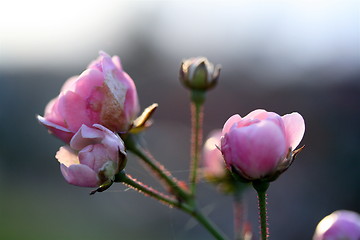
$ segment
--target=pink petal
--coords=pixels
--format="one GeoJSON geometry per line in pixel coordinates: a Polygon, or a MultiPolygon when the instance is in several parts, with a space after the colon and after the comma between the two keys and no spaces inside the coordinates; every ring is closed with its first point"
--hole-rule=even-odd
{"type": "Polygon", "coordinates": [[[258,110],[255,110],[251,112],[244,117],[244,119],[257,119],[261,120],[267,118],[267,113],[269,113],[265,110],[261,109],[256,109],[258,110]]]}
{"type": "Polygon", "coordinates": [[[92,125],[86,111],[86,101],[79,95],[73,92],[69,91],[62,95],[60,96],[59,101],[58,107],[59,111],[63,117],[66,121],[66,123],[69,129],[74,132],[78,131],[82,124],[88,125],[92,125]]]}
{"type": "Polygon", "coordinates": [[[54,135],[59,138],[66,143],[69,143],[74,134],[74,133],[70,131],[70,130],[63,127],[47,120],[44,118],[40,116],[37,116],[38,121],[48,129],[50,133],[54,135]]]}
{"type": "Polygon", "coordinates": [[[329,239],[334,240],[346,239],[353,240],[360,240],[360,215],[356,212],[351,211],[347,210],[337,210],[320,221],[316,228],[315,233],[312,240],[325,240],[329,239]]]}
{"type": "Polygon", "coordinates": [[[60,92],[73,91],[75,90],[75,84],[73,84],[77,81],[78,77],[79,76],[72,76],[74,77],[70,77],[63,85],[60,91],[60,92]]]}
{"type": "Polygon", "coordinates": [[[111,135],[115,133],[112,131],[100,124],[93,124],[93,127],[99,130],[100,130],[106,134],[107,134],[111,135]]]}
{"type": "Polygon", "coordinates": [[[112,59],[113,62],[116,67],[121,71],[122,71],[122,66],[120,58],[117,56],[113,56],[112,59]]]}
{"type": "Polygon", "coordinates": [[[63,175],[66,181],[71,184],[74,185],[82,187],[97,187],[98,185],[98,181],[97,174],[92,169],[85,165],[79,164],[71,165],[70,167],[66,167],[63,163],[60,167],[63,175]]]}
{"type": "MultiPolygon", "coordinates": [[[[225,135],[226,141],[223,141],[226,145],[224,157],[226,161],[229,161],[244,173],[249,179],[257,179],[265,176],[273,171],[277,166],[280,160],[282,160],[286,152],[286,139],[281,129],[276,124],[271,121],[261,121],[259,123],[240,128],[233,128],[229,133],[225,135]]],[[[224,152],[222,144],[222,151],[224,152]]]]}
{"type": "Polygon", "coordinates": [[[234,114],[236,115],[231,116],[225,123],[222,130],[222,134],[224,135],[229,132],[229,131],[234,124],[242,120],[241,116],[238,114],[234,114]]]}
{"type": "Polygon", "coordinates": [[[58,112],[59,97],[53,99],[46,105],[45,110],[44,117],[47,121],[52,122],[63,127],[67,128],[67,127],[63,118],[59,111],[58,112]]]}
{"type": "Polygon", "coordinates": [[[70,142],[70,146],[74,149],[76,150],[80,150],[86,146],[91,144],[100,143],[103,137],[104,137],[104,133],[101,131],[97,129],[89,127],[85,125],[82,125],[80,129],[77,131],[73,137],[70,142]]]}
{"type": "Polygon", "coordinates": [[[282,116],[283,121],[284,123],[287,142],[287,145],[292,148],[293,151],[299,144],[303,137],[305,130],[305,125],[303,117],[298,113],[297,112],[293,112],[293,113],[282,116]]]}
{"type": "Polygon", "coordinates": [[[102,60],[102,71],[106,77],[109,74],[113,74],[114,71],[118,71],[121,72],[119,70],[113,62],[111,57],[107,54],[104,52],[100,52],[101,56],[103,57],[102,60]]]}
{"type": "Polygon", "coordinates": [[[271,119],[275,123],[281,127],[283,127],[282,119],[281,118],[277,113],[271,112],[267,112],[267,111],[262,109],[258,109],[251,112],[243,118],[246,119],[255,119],[260,120],[271,119]]]}
{"type": "Polygon", "coordinates": [[[62,146],[64,147],[60,147],[59,151],[56,153],[55,157],[58,161],[60,163],[68,167],[74,164],[79,164],[79,159],[75,152],[69,147],[67,146],[62,146]]]}
{"type": "Polygon", "coordinates": [[[133,81],[129,75],[125,72],[123,72],[123,79],[126,83],[127,82],[128,89],[126,93],[125,105],[124,106],[124,111],[126,115],[126,118],[130,121],[135,119],[140,110],[140,106],[139,105],[137,92],[136,87],[133,81]]]}
{"type": "Polygon", "coordinates": [[[95,157],[93,153],[92,152],[94,148],[94,145],[89,145],[84,148],[78,153],[78,156],[80,163],[86,165],[92,169],[96,172],[97,172],[97,169],[94,168],[95,162],[95,157]]]}
{"type": "Polygon", "coordinates": [[[95,60],[94,60],[91,62],[90,63],[87,68],[88,69],[95,69],[100,71],[101,73],[102,71],[102,64],[101,64],[103,57],[101,54],[101,51],[99,54],[100,56],[95,60]]]}
{"type": "Polygon", "coordinates": [[[104,146],[106,146],[109,152],[113,154],[112,156],[111,159],[118,159],[118,151],[120,151],[123,153],[122,154],[126,155],[124,142],[123,141],[119,136],[105,127],[99,124],[95,124],[92,126],[102,131],[104,135],[104,136],[101,142],[104,146]],[[116,152],[116,155],[113,155],[115,154],[116,152]]]}
{"type": "Polygon", "coordinates": [[[253,111],[246,116],[245,115],[244,119],[263,120],[268,120],[272,121],[280,127],[284,134],[285,134],[285,129],[283,121],[281,117],[277,113],[271,112],[267,112],[266,110],[260,109],[258,109],[253,111]]]}
{"type": "Polygon", "coordinates": [[[87,69],[79,76],[76,82],[74,91],[72,92],[75,92],[85,99],[89,98],[93,93],[94,91],[95,90],[101,87],[104,81],[104,77],[103,73],[98,70],[94,69],[87,69]]]}
{"type": "Polygon", "coordinates": [[[210,177],[220,177],[224,176],[226,167],[225,168],[225,164],[221,151],[216,147],[220,147],[220,141],[222,134],[221,130],[215,130],[210,133],[210,136],[207,140],[204,145],[203,152],[203,162],[204,170],[203,168],[205,175],[206,175],[210,177]]]}
{"type": "Polygon", "coordinates": [[[49,102],[46,106],[45,108],[44,115],[46,117],[52,114],[55,114],[53,113],[54,111],[54,107],[56,104],[58,100],[57,96],[56,98],[54,98],[51,100],[49,102]]]}
{"type": "Polygon", "coordinates": [[[96,145],[91,145],[86,147],[79,152],[79,157],[80,163],[88,166],[96,172],[100,172],[99,171],[107,161],[112,160],[114,161],[119,158],[117,156],[118,152],[111,152],[106,148],[108,147],[101,144],[94,144],[96,145]],[[114,156],[108,156],[110,155],[116,155],[114,156]]]}

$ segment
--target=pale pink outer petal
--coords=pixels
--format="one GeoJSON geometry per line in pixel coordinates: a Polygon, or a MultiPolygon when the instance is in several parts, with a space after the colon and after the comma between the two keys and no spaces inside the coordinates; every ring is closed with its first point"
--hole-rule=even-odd
{"type": "Polygon", "coordinates": [[[305,130],[305,123],[303,118],[299,113],[295,112],[293,112],[293,113],[282,116],[285,128],[285,132],[287,141],[287,145],[292,148],[293,151],[299,144],[303,137],[305,130]]]}
{"type": "Polygon", "coordinates": [[[65,120],[69,130],[74,132],[78,131],[78,130],[81,126],[83,124],[91,126],[92,124],[87,114],[86,109],[86,101],[79,95],[73,92],[69,91],[64,94],[65,95],[60,95],[59,99],[58,108],[59,111],[65,120]]]}
{"type": "Polygon", "coordinates": [[[95,128],[89,127],[83,124],[73,137],[70,142],[70,146],[74,149],[76,150],[80,150],[86,146],[92,144],[100,143],[104,137],[105,135],[102,131],[95,128]]]}
{"type": "Polygon", "coordinates": [[[241,116],[238,114],[234,114],[236,115],[231,116],[225,123],[222,130],[222,134],[224,135],[229,132],[229,131],[234,124],[242,120],[241,116]]]}
{"type": "Polygon", "coordinates": [[[96,172],[99,172],[100,168],[102,168],[105,163],[111,160],[117,163],[116,159],[118,159],[117,156],[117,151],[116,153],[109,151],[109,149],[105,146],[101,144],[93,144],[95,145],[90,145],[83,149],[79,152],[79,157],[80,163],[88,166],[96,172]],[[114,156],[109,156],[111,155],[116,155],[114,156]]]}
{"type": "Polygon", "coordinates": [[[74,134],[74,133],[70,131],[70,130],[56,124],[47,120],[44,118],[38,115],[37,118],[39,122],[47,128],[49,132],[57,137],[66,143],[69,143],[74,134]]]}
{"type": "Polygon", "coordinates": [[[55,156],[55,157],[58,161],[60,163],[68,167],[74,164],[80,164],[79,159],[75,152],[68,146],[62,146],[64,147],[60,147],[55,156]]]}
{"type": "Polygon", "coordinates": [[[74,84],[77,80],[79,76],[75,76],[71,77],[67,80],[66,80],[61,89],[60,92],[73,91],[75,90],[75,84],[74,84]]]}
{"type": "Polygon", "coordinates": [[[78,155],[79,161],[80,163],[86,165],[92,169],[96,172],[98,172],[97,169],[94,168],[95,164],[95,162],[96,158],[92,152],[94,148],[94,145],[88,145],[80,151],[79,151],[78,155]]]}
{"type": "Polygon", "coordinates": [[[244,117],[244,119],[257,119],[261,120],[266,118],[267,117],[267,113],[268,113],[266,110],[262,109],[258,109],[256,110],[255,110],[251,112],[244,117]]]}
{"type": "Polygon", "coordinates": [[[123,140],[116,134],[105,127],[99,124],[94,124],[93,127],[94,127],[102,131],[103,131],[104,135],[103,139],[101,141],[102,145],[103,144],[109,148],[109,151],[113,152],[117,154],[119,150],[125,154],[125,146],[123,140]]]}
{"type": "Polygon", "coordinates": [[[71,184],[74,185],[82,187],[97,187],[98,185],[98,180],[96,172],[86,165],[78,164],[71,165],[70,167],[67,167],[63,164],[60,165],[61,171],[66,181],[71,184]]]}
{"type": "MultiPolygon", "coordinates": [[[[131,123],[135,118],[139,112],[140,108],[135,84],[128,74],[122,70],[119,66],[120,62],[114,63],[112,58],[108,54],[102,53],[103,57],[101,63],[105,81],[112,96],[116,98],[120,108],[118,111],[121,111],[121,116],[122,120],[115,130],[120,131],[126,131],[131,123]]],[[[109,105],[108,107],[111,111],[112,106],[109,105]]],[[[111,127],[105,123],[104,125],[111,127]]]]}
{"type": "Polygon", "coordinates": [[[126,94],[126,96],[124,108],[125,113],[128,120],[129,121],[130,121],[134,120],[137,116],[140,110],[140,107],[137,92],[136,87],[134,82],[129,75],[125,72],[123,72],[123,76],[126,81],[128,85],[128,90],[126,94]]]}
{"type": "MultiPolygon", "coordinates": [[[[51,114],[57,115],[57,113],[54,113],[54,108],[58,101],[58,97],[57,97],[53,99],[49,101],[50,102],[46,105],[45,109],[44,114],[45,117],[52,115],[51,114]]],[[[55,109],[56,111],[56,108],[55,109]]]]}
{"type": "Polygon", "coordinates": [[[72,92],[75,92],[83,98],[86,99],[90,97],[97,88],[101,87],[104,81],[104,78],[103,73],[95,69],[86,69],[78,78],[75,84],[74,85],[74,91],[72,92]]]}
{"type": "Polygon", "coordinates": [[[59,97],[57,97],[53,99],[46,105],[44,113],[44,117],[47,121],[52,122],[57,125],[67,128],[67,126],[65,122],[63,117],[59,111],[58,107],[59,101],[59,97]]]}
{"type": "Polygon", "coordinates": [[[122,71],[122,66],[120,58],[117,56],[113,56],[112,59],[113,62],[117,68],[121,71],[122,71]]]}
{"type": "Polygon", "coordinates": [[[220,130],[215,130],[210,133],[209,137],[204,144],[202,158],[203,156],[203,169],[205,176],[214,177],[220,177],[224,176],[226,169],[225,163],[221,152],[216,146],[220,147],[220,140],[222,135],[222,131],[220,130]]]}
{"type": "Polygon", "coordinates": [[[101,62],[103,58],[102,54],[101,56],[102,51],[100,51],[99,54],[98,58],[90,62],[90,63],[87,67],[87,69],[94,69],[98,70],[102,72],[102,68],[101,64],[102,66],[101,62]]]}
{"type": "Polygon", "coordinates": [[[251,112],[242,119],[261,120],[270,120],[272,121],[280,127],[285,134],[285,130],[283,121],[281,117],[281,116],[274,112],[269,112],[263,109],[258,109],[251,112]]]}
{"type": "Polygon", "coordinates": [[[103,70],[105,75],[111,72],[118,80],[124,84],[127,88],[124,105],[123,107],[125,116],[124,116],[127,120],[129,122],[135,119],[140,110],[140,109],[136,87],[131,77],[124,71],[123,71],[120,58],[117,56],[113,56],[112,58],[106,53],[102,52],[104,57],[103,60],[103,70]]]}
{"type": "Polygon", "coordinates": [[[286,139],[281,129],[274,122],[265,120],[255,124],[240,128],[232,128],[225,136],[221,148],[227,165],[232,165],[237,168],[250,179],[258,179],[272,173],[277,166],[279,162],[283,159],[286,154],[286,139]]]}
{"type": "Polygon", "coordinates": [[[115,71],[119,71],[120,72],[119,70],[112,60],[112,59],[109,55],[104,52],[100,52],[100,54],[102,57],[101,63],[102,65],[102,71],[106,77],[107,74],[111,74],[115,72],[115,71]]]}

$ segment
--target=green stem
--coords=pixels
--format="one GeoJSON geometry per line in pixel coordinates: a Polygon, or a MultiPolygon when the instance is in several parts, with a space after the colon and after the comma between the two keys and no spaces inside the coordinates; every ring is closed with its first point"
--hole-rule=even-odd
{"type": "Polygon", "coordinates": [[[205,100],[205,92],[201,91],[197,91],[193,90],[191,94],[191,121],[192,125],[191,138],[191,163],[190,172],[191,170],[190,179],[190,190],[193,197],[194,197],[196,190],[197,176],[197,172],[200,158],[201,154],[202,136],[203,112],[203,104],[205,100]]]}
{"type": "Polygon", "coordinates": [[[215,239],[220,240],[226,240],[227,238],[212,224],[208,218],[207,218],[200,212],[196,210],[192,211],[194,212],[189,213],[200,223],[212,234],[215,239]]]}
{"type": "Polygon", "coordinates": [[[164,194],[146,185],[127,174],[123,173],[125,172],[120,172],[116,177],[115,181],[117,182],[121,182],[130,187],[146,195],[156,199],[157,200],[163,203],[172,207],[174,206],[179,207],[179,202],[175,199],[170,196],[164,194]]]}
{"type": "Polygon", "coordinates": [[[269,182],[253,181],[253,186],[257,192],[258,196],[259,209],[261,230],[261,239],[264,240],[268,240],[269,234],[268,224],[267,219],[267,215],[266,204],[267,204],[266,199],[267,195],[266,192],[269,186],[269,182]]]}
{"type": "Polygon", "coordinates": [[[130,134],[125,139],[125,143],[127,150],[128,150],[132,152],[146,163],[159,179],[163,182],[170,188],[170,192],[174,193],[175,195],[184,200],[189,198],[189,194],[183,189],[179,186],[179,181],[160,163],[147,151],[141,147],[139,143],[136,142],[135,136],[130,134]]]}
{"type": "Polygon", "coordinates": [[[227,240],[223,235],[201,212],[196,209],[194,205],[190,205],[162,193],[161,193],[154,189],[140,182],[133,178],[129,175],[122,171],[116,177],[115,182],[121,182],[130,187],[167,205],[170,207],[175,207],[187,213],[192,216],[210,232],[213,235],[215,239],[220,240],[227,240]]]}

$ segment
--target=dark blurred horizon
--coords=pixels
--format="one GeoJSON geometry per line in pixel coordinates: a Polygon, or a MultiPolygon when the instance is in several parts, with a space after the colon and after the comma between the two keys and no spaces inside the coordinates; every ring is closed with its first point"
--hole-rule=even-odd
{"type": "MultiPolygon", "coordinates": [[[[183,213],[175,209],[170,209],[119,184],[102,193],[89,196],[89,190],[68,185],[63,179],[54,155],[62,143],[47,133],[46,129],[38,124],[35,115],[42,115],[47,102],[57,95],[62,84],[69,77],[80,74],[91,60],[95,59],[99,50],[105,50],[108,54],[120,56],[124,70],[135,80],[142,109],[155,102],[160,105],[154,116],[154,126],[145,133],[148,146],[154,156],[180,179],[187,181],[190,138],[189,94],[178,81],[179,65],[183,58],[204,55],[212,62],[223,66],[218,86],[207,94],[205,109],[204,138],[212,129],[221,128],[230,115],[237,113],[243,116],[254,109],[261,108],[283,114],[298,111],[305,118],[306,130],[302,143],[305,147],[289,170],[270,186],[268,200],[271,239],[296,240],[311,239],[317,223],[325,216],[338,209],[346,209],[360,212],[360,158],[358,148],[360,144],[360,71],[359,21],[356,1],[335,1],[328,4],[324,1],[300,1],[303,5],[278,1],[264,4],[247,1],[221,3],[216,1],[201,8],[202,0],[189,3],[155,1],[151,4],[140,1],[117,4],[112,0],[109,8],[100,8],[99,15],[72,11],[68,20],[74,21],[71,42],[68,36],[54,40],[54,49],[47,53],[41,46],[50,47],[53,39],[38,41],[29,31],[30,40],[16,38],[16,33],[23,38],[26,30],[0,28],[0,68],[0,191],[0,239],[32,239],[36,240],[117,238],[122,239],[211,239],[204,229],[183,213]],[[82,23],[91,20],[92,28],[82,30],[82,23]],[[24,49],[24,59],[19,49],[13,49],[21,45],[24,49]],[[202,9],[198,17],[193,13],[202,9]],[[12,38],[16,45],[8,45],[12,38]],[[4,32],[15,34],[4,37],[4,32]]],[[[199,204],[208,215],[228,236],[232,237],[232,197],[219,194],[212,185],[201,181],[199,185],[199,204]]],[[[161,189],[134,156],[130,154],[127,172],[139,179],[161,189]]],[[[249,218],[256,236],[258,229],[256,196],[250,188],[246,196],[249,218]]],[[[51,27],[40,24],[40,36],[51,27]]],[[[56,31],[65,28],[60,21],[53,26],[56,31]]],[[[95,7],[95,2],[89,1],[89,11],[95,7]]],[[[19,28],[25,19],[17,19],[19,28]]],[[[40,20],[31,23],[44,23],[40,20]]]]}

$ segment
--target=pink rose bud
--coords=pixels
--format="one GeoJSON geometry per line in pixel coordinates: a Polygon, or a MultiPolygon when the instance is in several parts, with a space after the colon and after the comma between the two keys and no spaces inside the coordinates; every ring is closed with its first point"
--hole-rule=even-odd
{"type": "Polygon", "coordinates": [[[220,141],[222,134],[221,130],[215,130],[210,133],[209,137],[204,144],[202,158],[203,156],[203,169],[204,177],[209,180],[218,179],[225,177],[227,171],[225,163],[221,152],[218,148],[220,145],[220,141]]]}
{"type": "Polygon", "coordinates": [[[327,216],[319,222],[315,231],[313,238],[313,240],[360,240],[360,214],[351,211],[343,210],[338,210],[327,216]]]}
{"type": "Polygon", "coordinates": [[[299,144],[303,136],[305,129],[305,125],[302,116],[298,113],[293,113],[285,115],[281,117],[277,114],[272,112],[268,112],[264,110],[255,110],[243,118],[238,115],[234,115],[228,119],[224,126],[222,131],[223,137],[221,143],[221,150],[228,168],[237,173],[246,180],[251,181],[260,179],[273,180],[290,166],[294,156],[293,151],[299,144]]]}
{"type": "Polygon", "coordinates": [[[68,144],[72,137],[79,129],[84,124],[88,126],[98,123],[115,132],[120,132],[128,130],[139,111],[139,106],[136,88],[133,81],[127,73],[123,71],[119,57],[116,56],[112,57],[101,51],[99,58],[91,63],[85,71],[79,76],[75,76],[67,80],[64,84],[58,97],[50,101],[46,107],[44,117],[38,116],[39,121],[53,134],[68,144]]]}
{"type": "Polygon", "coordinates": [[[66,181],[71,184],[83,187],[97,187],[109,181],[114,180],[115,175],[125,167],[126,157],[124,144],[120,137],[108,129],[103,126],[95,123],[92,128],[85,125],[82,125],[72,138],[70,142],[70,146],[64,146],[60,148],[56,155],[56,157],[60,163],[61,171],[66,181]]]}

